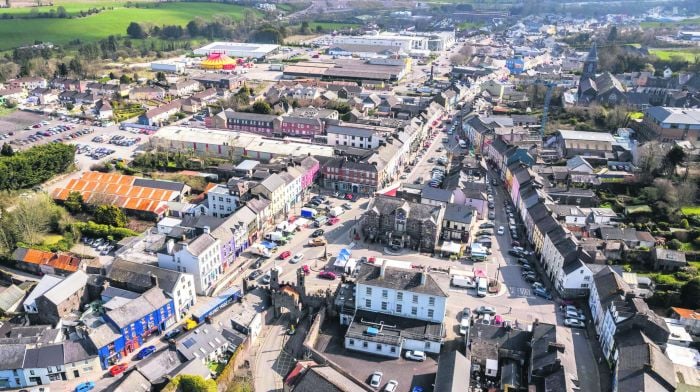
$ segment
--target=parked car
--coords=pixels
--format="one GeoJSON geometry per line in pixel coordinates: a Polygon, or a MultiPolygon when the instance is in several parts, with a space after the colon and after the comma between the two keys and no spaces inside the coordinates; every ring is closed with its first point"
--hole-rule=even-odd
{"type": "Polygon", "coordinates": [[[301,253],[297,253],[291,258],[290,263],[295,264],[302,260],[304,257],[305,256],[301,253]]]}
{"type": "Polygon", "coordinates": [[[347,203],[343,203],[342,206],[344,209],[348,210],[352,209],[352,204],[345,202],[347,203]]]}
{"type": "Polygon", "coordinates": [[[461,314],[461,318],[462,320],[471,318],[471,312],[470,308],[466,307],[462,310],[461,314]]]}
{"type": "Polygon", "coordinates": [[[94,389],[95,387],[95,383],[91,381],[86,381],[88,382],[84,382],[77,385],[74,391],[77,392],[88,392],[94,389]]]}
{"type": "Polygon", "coordinates": [[[326,245],[327,243],[326,239],[323,237],[317,237],[308,241],[308,245],[313,247],[326,245]]]}
{"type": "Polygon", "coordinates": [[[320,236],[324,235],[325,231],[322,229],[317,229],[312,233],[311,237],[315,238],[320,236]]]}
{"type": "Polygon", "coordinates": [[[542,288],[537,288],[533,290],[533,294],[536,296],[538,296],[548,300],[551,300],[552,298],[550,294],[546,289],[542,288]]]}
{"type": "Polygon", "coordinates": [[[287,250],[288,251],[284,251],[279,255],[279,259],[284,260],[290,257],[291,256],[291,252],[287,250]]]}
{"type": "Polygon", "coordinates": [[[481,229],[494,228],[495,226],[494,224],[490,222],[485,222],[487,223],[483,223],[478,227],[481,229]]]}
{"type": "Polygon", "coordinates": [[[422,351],[412,350],[408,350],[405,355],[405,358],[411,360],[423,362],[426,358],[426,354],[422,351]]]}
{"type": "Polygon", "coordinates": [[[262,275],[262,271],[260,269],[256,269],[249,274],[248,279],[252,281],[256,279],[261,275],[262,275]]]}
{"type": "Polygon", "coordinates": [[[395,380],[390,380],[385,386],[383,390],[385,392],[396,392],[398,387],[398,382],[395,380]]]}
{"type": "Polygon", "coordinates": [[[488,314],[489,315],[495,315],[496,313],[496,311],[494,307],[488,306],[483,306],[484,305],[481,306],[475,310],[475,313],[478,315],[488,314]]]}
{"type": "Polygon", "coordinates": [[[156,347],[154,346],[147,346],[139,351],[136,356],[135,359],[140,360],[145,358],[151,355],[156,351],[156,347]]]}
{"type": "Polygon", "coordinates": [[[570,311],[566,311],[565,313],[565,317],[568,318],[576,319],[581,321],[585,321],[586,319],[585,315],[579,312],[570,311]]]}
{"type": "Polygon", "coordinates": [[[123,364],[118,364],[111,367],[109,370],[110,375],[114,377],[124,372],[128,368],[127,364],[121,363],[123,364]]]}
{"type": "Polygon", "coordinates": [[[374,371],[370,377],[369,385],[374,388],[378,388],[381,384],[382,376],[383,378],[383,373],[378,371],[374,371]]]}
{"type": "Polygon", "coordinates": [[[582,321],[577,319],[570,318],[568,318],[564,320],[564,325],[575,328],[584,328],[586,324],[582,321]]]}
{"type": "Polygon", "coordinates": [[[264,263],[264,258],[261,257],[257,259],[251,264],[250,268],[255,270],[261,268],[263,261],[264,263]]]}
{"type": "Polygon", "coordinates": [[[321,271],[318,275],[319,278],[323,279],[334,280],[337,278],[336,274],[330,271],[321,271]]]}
{"type": "Polygon", "coordinates": [[[167,332],[163,335],[164,340],[169,340],[173,339],[178,336],[181,332],[181,331],[178,327],[167,332]]]}
{"type": "Polygon", "coordinates": [[[469,320],[467,319],[462,318],[460,321],[459,328],[459,334],[463,336],[466,335],[469,329],[469,320]]]}

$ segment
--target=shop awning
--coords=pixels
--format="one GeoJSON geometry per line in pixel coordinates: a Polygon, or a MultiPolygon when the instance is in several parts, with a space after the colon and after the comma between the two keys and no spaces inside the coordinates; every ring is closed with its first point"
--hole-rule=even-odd
{"type": "Polygon", "coordinates": [[[460,243],[456,243],[451,241],[447,241],[442,244],[441,251],[447,253],[457,254],[460,253],[461,247],[460,243]]]}

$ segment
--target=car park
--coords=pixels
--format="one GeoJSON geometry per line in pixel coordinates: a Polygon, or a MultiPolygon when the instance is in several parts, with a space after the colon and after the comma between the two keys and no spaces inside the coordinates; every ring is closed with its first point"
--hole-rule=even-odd
{"type": "Polygon", "coordinates": [[[408,350],[405,355],[405,358],[408,359],[416,361],[421,361],[419,362],[425,361],[426,357],[426,355],[423,351],[413,350],[408,350]]]}
{"type": "Polygon", "coordinates": [[[583,321],[587,320],[586,319],[585,315],[584,315],[580,312],[571,311],[569,310],[570,311],[565,311],[565,317],[568,318],[577,319],[583,321]]]}

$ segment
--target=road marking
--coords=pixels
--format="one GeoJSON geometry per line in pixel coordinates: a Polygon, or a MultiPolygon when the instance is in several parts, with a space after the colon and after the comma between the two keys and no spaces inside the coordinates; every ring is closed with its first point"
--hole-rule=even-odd
{"type": "Polygon", "coordinates": [[[529,297],[533,294],[531,294],[531,289],[529,288],[515,287],[511,287],[509,286],[508,288],[511,295],[518,296],[529,297]]]}

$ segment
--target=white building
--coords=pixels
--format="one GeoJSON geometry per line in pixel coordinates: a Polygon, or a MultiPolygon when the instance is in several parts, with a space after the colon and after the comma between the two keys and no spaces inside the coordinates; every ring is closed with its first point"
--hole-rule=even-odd
{"type": "Polygon", "coordinates": [[[233,195],[230,189],[225,184],[218,184],[207,191],[207,197],[209,209],[208,215],[223,218],[227,217],[236,211],[238,203],[238,197],[233,195]]]}
{"type": "Polygon", "coordinates": [[[553,283],[559,294],[563,297],[582,297],[588,294],[592,278],[592,274],[589,268],[584,264],[583,260],[590,258],[588,254],[578,246],[577,240],[562,228],[551,231],[545,237],[542,252],[542,263],[548,276],[553,283]],[[566,234],[561,235],[562,231],[566,234]]]}
{"type": "Polygon", "coordinates": [[[219,240],[214,238],[206,228],[204,234],[200,235],[195,238],[189,239],[175,243],[174,239],[171,238],[167,240],[165,248],[158,253],[158,266],[162,268],[193,274],[194,280],[195,292],[199,295],[208,295],[215,284],[223,273],[221,254],[221,244],[219,240]]]}
{"type": "Polygon", "coordinates": [[[383,356],[399,357],[402,350],[417,350],[429,353],[439,353],[444,336],[444,320],[446,309],[447,294],[427,272],[389,266],[385,260],[381,267],[364,263],[360,268],[355,288],[355,314],[345,337],[345,348],[383,356]]]}
{"type": "Polygon", "coordinates": [[[36,314],[38,311],[36,303],[36,299],[44,294],[63,280],[65,278],[59,276],[51,275],[44,275],[39,282],[29,294],[24,301],[23,304],[24,311],[27,313],[32,313],[36,314]]]}
{"type": "Polygon", "coordinates": [[[233,42],[214,42],[193,51],[195,55],[206,56],[213,53],[217,53],[224,54],[231,57],[241,57],[245,58],[250,57],[258,59],[264,58],[278,50],[279,45],[269,44],[241,43],[233,42]]]}
{"type": "Polygon", "coordinates": [[[366,149],[375,149],[379,147],[380,140],[384,140],[381,132],[377,131],[375,127],[359,124],[343,124],[341,125],[329,125],[326,130],[327,134],[327,144],[333,146],[348,146],[366,149]]]}

